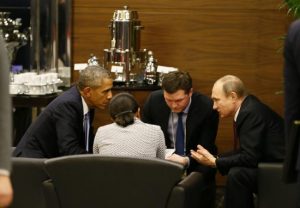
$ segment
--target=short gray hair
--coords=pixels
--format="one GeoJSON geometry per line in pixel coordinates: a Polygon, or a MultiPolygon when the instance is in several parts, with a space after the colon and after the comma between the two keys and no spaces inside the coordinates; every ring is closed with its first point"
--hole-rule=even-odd
{"type": "Polygon", "coordinates": [[[102,83],[102,80],[106,78],[111,78],[110,72],[104,68],[100,66],[87,66],[85,69],[80,72],[79,79],[77,83],[78,88],[81,90],[82,90],[86,87],[100,87],[102,83]]]}
{"type": "Polygon", "coordinates": [[[223,83],[223,91],[227,97],[231,92],[235,92],[239,98],[244,97],[248,94],[243,82],[242,81],[242,80],[237,77],[233,75],[226,75],[215,81],[223,83]]]}

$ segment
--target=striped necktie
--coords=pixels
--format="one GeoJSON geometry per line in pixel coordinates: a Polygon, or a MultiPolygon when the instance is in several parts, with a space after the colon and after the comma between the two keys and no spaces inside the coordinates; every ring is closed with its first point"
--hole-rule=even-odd
{"type": "Polygon", "coordinates": [[[83,127],[84,127],[85,143],[86,147],[86,151],[89,152],[89,139],[90,123],[90,119],[89,112],[87,112],[84,116],[83,127]]]}

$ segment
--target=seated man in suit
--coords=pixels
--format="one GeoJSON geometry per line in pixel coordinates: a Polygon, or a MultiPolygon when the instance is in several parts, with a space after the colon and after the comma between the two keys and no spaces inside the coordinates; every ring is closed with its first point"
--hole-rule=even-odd
{"type": "Polygon", "coordinates": [[[197,151],[191,150],[191,156],[201,164],[218,169],[222,175],[227,175],[227,179],[225,191],[225,208],[254,208],[253,195],[257,190],[257,168],[259,162],[283,162],[285,145],[284,144],[284,123],[282,118],[271,109],[260,101],[255,96],[247,94],[246,89],[242,81],[237,76],[227,75],[217,80],[213,87],[211,96],[213,100],[214,104],[213,108],[219,112],[221,118],[233,117],[234,123],[235,150],[215,158],[214,153],[209,152],[203,145],[198,145],[197,151]]]}
{"type": "Polygon", "coordinates": [[[92,153],[93,141],[93,135],[92,122],[94,115],[94,109],[104,109],[109,102],[112,96],[111,90],[113,85],[113,81],[110,76],[109,72],[100,66],[89,66],[80,72],[80,76],[77,84],[52,101],[42,112],[26,132],[20,142],[17,146],[13,154],[13,156],[39,158],[51,158],[66,155],[89,153],[92,153]]]}
{"type": "Polygon", "coordinates": [[[178,162],[187,166],[187,173],[194,171],[202,172],[210,190],[206,192],[208,194],[205,207],[209,207],[213,206],[214,196],[215,170],[197,163],[194,159],[190,157],[190,150],[192,149],[196,150],[197,144],[201,144],[215,154],[217,153],[215,142],[218,126],[218,113],[212,109],[213,104],[210,98],[197,92],[193,92],[192,84],[192,80],[190,76],[187,72],[176,71],[164,75],[162,82],[162,89],[151,93],[148,98],[144,106],[142,114],[142,120],[147,123],[154,124],[161,126],[165,137],[165,141],[167,148],[175,148],[175,153],[166,159],[178,162]]]}

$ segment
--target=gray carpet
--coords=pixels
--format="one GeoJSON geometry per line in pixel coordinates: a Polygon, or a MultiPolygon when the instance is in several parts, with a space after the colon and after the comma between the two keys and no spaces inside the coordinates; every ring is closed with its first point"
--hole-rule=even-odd
{"type": "Polygon", "coordinates": [[[222,186],[218,186],[216,190],[216,201],[215,208],[223,208],[224,194],[224,187],[222,186]]]}

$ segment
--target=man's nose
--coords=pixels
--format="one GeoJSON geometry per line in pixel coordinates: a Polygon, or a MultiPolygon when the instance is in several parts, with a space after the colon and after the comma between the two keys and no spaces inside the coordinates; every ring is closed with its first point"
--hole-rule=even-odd
{"type": "Polygon", "coordinates": [[[107,95],[107,99],[111,99],[112,97],[112,91],[110,90],[107,95]]]}
{"type": "Polygon", "coordinates": [[[217,108],[217,106],[214,102],[213,107],[213,109],[216,110],[217,108]]]}
{"type": "Polygon", "coordinates": [[[176,102],[172,102],[171,106],[172,108],[176,108],[178,106],[176,102]]]}

